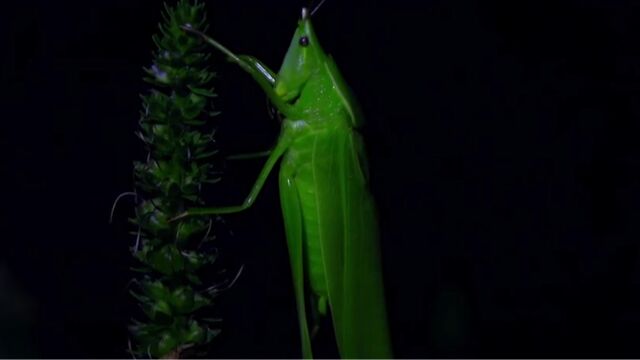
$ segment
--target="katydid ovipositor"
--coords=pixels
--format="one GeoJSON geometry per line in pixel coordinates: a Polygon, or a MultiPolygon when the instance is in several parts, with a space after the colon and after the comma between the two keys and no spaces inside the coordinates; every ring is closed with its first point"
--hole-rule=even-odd
{"type": "Polygon", "coordinates": [[[307,10],[303,9],[294,36],[279,72],[275,74],[259,61],[250,56],[236,55],[217,42],[187,25],[183,29],[196,33],[239,65],[254,78],[284,118],[279,138],[249,195],[242,205],[225,207],[191,209],[179,216],[232,213],[242,211],[252,205],[277,161],[282,158],[279,180],[282,208],[294,282],[304,357],[312,357],[311,339],[321,317],[331,315],[337,345],[341,356],[347,358],[391,358],[391,349],[386,314],[378,245],[378,230],[374,203],[367,187],[367,174],[365,154],[361,137],[355,130],[361,123],[361,117],[348,88],[331,57],[324,53],[313,30],[307,10]]]}

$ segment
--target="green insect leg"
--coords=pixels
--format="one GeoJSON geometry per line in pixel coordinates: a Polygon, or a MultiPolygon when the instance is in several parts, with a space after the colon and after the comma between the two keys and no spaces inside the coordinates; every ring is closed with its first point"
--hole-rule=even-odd
{"type": "Polygon", "coordinates": [[[290,164],[285,160],[282,165],[279,178],[280,188],[280,197],[290,258],[298,316],[303,358],[308,359],[313,358],[311,344],[311,335],[309,329],[307,316],[305,288],[305,270],[303,250],[304,225],[302,215],[301,203],[298,192],[294,175],[295,171],[295,167],[290,164]]]}
{"type": "Polygon", "coordinates": [[[242,154],[231,155],[226,157],[227,160],[244,160],[260,158],[268,156],[272,153],[272,150],[268,150],[264,151],[250,153],[242,154]]]}
{"type": "Polygon", "coordinates": [[[252,206],[263,187],[266,180],[277,162],[287,149],[291,141],[290,136],[288,132],[284,132],[281,136],[276,146],[270,154],[265,164],[259,174],[249,194],[242,204],[238,205],[222,207],[214,207],[192,208],[181,214],[173,218],[172,221],[189,216],[200,215],[226,214],[239,212],[247,209],[252,206]]]}
{"type": "Polygon", "coordinates": [[[261,62],[252,56],[244,55],[237,55],[212,38],[190,26],[184,25],[183,30],[190,32],[199,36],[207,43],[213,46],[228,56],[229,59],[237,64],[252,76],[278,110],[287,118],[300,118],[301,114],[297,113],[290,104],[286,103],[281,97],[277,95],[273,87],[276,80],[276,74],[261,62]]]}

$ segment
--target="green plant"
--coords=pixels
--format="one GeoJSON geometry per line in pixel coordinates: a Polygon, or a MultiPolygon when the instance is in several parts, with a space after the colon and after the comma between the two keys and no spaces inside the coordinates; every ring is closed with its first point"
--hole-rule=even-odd
{"type": "Polygon", "coordinates": [[[215,95],[210,83],[214,75],[206,66],[209,56],[201,40],[184,32],[180,26],[187,24],[203,31],[207,28],[204,4],[181,0],[173,7],[165,5],[164,20],[153,40],[157,47],[151,67],[145,69],[145,80],[153,86],[149,93],[142,95],[143,109],[137,134],[144,144],[147,155],[145,160],[134,163],[135,186],[138,200],[135,218],[130,220],[138,227],[136,232],[137,240],[132,252],[140,266],[135,269],[141,273],[134,282],[137,286],[131,292],[143,310],[145,320],[135,320],[130,329],[134,339],[131,351],[136,355],[155,357],[181,357],[210,342],[220,331],[215,325],[216,319],[205,319],[202,309],[212,304],[213,299],[220,290],[214,286],[207,288],[201,280],[202,270],[216,261],[214,253],[205,250],[211,239],[212,220],[206,217],[196,217],[174,221],[169,220],[189,207],[202,204],[201,189],[203,185],[217,181],[211,160],[216,151],[212,149],[213,137],[209,120],[216,115],[210,101],[215,95]]]}

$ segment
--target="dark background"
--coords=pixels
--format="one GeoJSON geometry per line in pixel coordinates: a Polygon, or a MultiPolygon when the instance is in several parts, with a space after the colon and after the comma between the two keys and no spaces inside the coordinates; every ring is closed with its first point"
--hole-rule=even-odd
{"type": "MultiPolygon", "coordinates": [[[[364,134],[370,155],[372,190],[379,205],[387,299],[397,357],[564,357],[640,357],[639,177],[640,3],[632,1],[327,1],[314,20],[321,43],[334,57],[364,109],[368,123],[364,134]]],[[[0,265],[0,356],[61,357],[127,357],[127,325],[136,308],[128,293],[133,238],[125,221],[134,203],[126,198],[118,207],[114,224],[108,224],[109,210],[117,194],[132,189],[132,162],[145,156],[134,134],[141,104],[138,94],[147,90],[140,67],[151,64],[152,36],[160,19],[160,1],[39,1],[3,3],[1,100],[2,194],[0,265]]],[[[223,332],[213,343],[211,357],[299,357],[298,333],[275,176],[271,178],[255,206],[246,213],[225,217],[226,224],[219,224],[221,264],[232,276],[243,263],[246,268],[234,287],[219,298],[217,310],[224,319],[223,332]]],[[[237,52],[253,54],[277,70],[288,45],[304,1],[208,1],[212,35],[237,52]]],[[[264,97],[246,74],[217,57],[213,65],[218,72],[219,146],[226,153],[261,150],[273,144],[279,125],[267,116],[264,97]]],[[[243,199],[259,169],[260,160],[227,164],[224,181],[211,190],[211,203],[235,203],[243,199]]]]}

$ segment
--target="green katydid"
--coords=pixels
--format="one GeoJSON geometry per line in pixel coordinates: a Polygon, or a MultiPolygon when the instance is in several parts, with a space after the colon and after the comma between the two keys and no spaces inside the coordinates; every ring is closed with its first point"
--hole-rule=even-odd
{"type": "Polygon", "coordinates": [[[378,230],[374,203],[367,187],[366,157],[361,137],[355,130],[361,123],[361,117],[351,93],[331,57],[324,53],[313,30],[307,9],[303,11],[280,71],[276,74],[255,58],[244,55],[236,55],[214,40],[186,25],[184,29],[200,36],[208,43],[220,50],[252,76],[284,118],[280,135],[276,145],[268,154],[267,160],[246,200],[237,206],[190,209],[179,216],[235,213],[246,209],[252,205],[276,163],[281,159],[279,182],[282,208],[293,276],[302,342],[303,357],[311,358],[313,354],[311,341],[321,318],[330,314],[339,354],[345,358],[388,358],[392,356],[385,306],[378,242],[378,230]]]}

